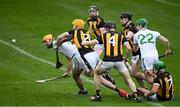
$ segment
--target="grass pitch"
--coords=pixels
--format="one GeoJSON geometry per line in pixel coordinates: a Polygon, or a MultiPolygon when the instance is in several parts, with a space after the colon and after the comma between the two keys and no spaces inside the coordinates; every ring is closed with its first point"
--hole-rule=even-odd
{"type": "MultiPolygon", "coordinates": [[[[139,0],[137,1],[131,0],[89,0],[27,0],[0,0],[0,51],[0,106],[39,106],[43,105],[74,106],[126,106],[130,105],[133,106],[143,106],[147,105],[152,106],[154,105],[159,106],[175,106],[180,105],[180,92],[177,91],[180,90],[179,70],[180,56],[179,46],[180,34],[179,18],[180,16],[180,2],[177,0],[139,0]],[[120,31],[121,27],[119,20],[120,13],[126,11],[133,13],[133,21],[143,17],[147,18],[149,22],[149,28],[158,31],[169,39],[171,47],[175,54],[167,58],[162,59],[167,64],[168,70],[174,75],[175,89],[175,100],[170,102],[150,102],[146,101],[142,103],[137,103],[133,101],[129,101],[118,96],[117,93],[105,88],[101,90],[103,101],[101,102],[91,102],[89,98],[90,96],[95,94],[95,90],[94,86],[91,82],[92,78],[87,78],[84,80],[85,86],[90,93],[86,96],[74,95],[79,91],[72,78],[60,79],[42,84],[35,83],[36,80],[50,78],[64,74],[62,70],[57,70],[51,66],[55,61],[55,52],[51,50],[47,50],[43,45],[41,41],[42,36],[46,34],[51,33],[57,36],[59,34],[72,28],[71,23],[73,19],[78,18],[87,19],[88,15],[88,9],[90,5],[98,5],[100,10],[100,14],[106,21],[111,20],[115,21],[117,26],[117,30],[120,31]],[[13,49],[11,41],[14,37],[17,42],[13,49]]],[[[112,69],[111,74],[117,81],[118,86],[130,91],[119,74],[112,69]]],[[[163,53],[163,49],[162,45],[158,43],[158,49],[160,54],[163,53]]],[[[65,57],[61,56],[65,66],[66,64],[65,57]]]]}

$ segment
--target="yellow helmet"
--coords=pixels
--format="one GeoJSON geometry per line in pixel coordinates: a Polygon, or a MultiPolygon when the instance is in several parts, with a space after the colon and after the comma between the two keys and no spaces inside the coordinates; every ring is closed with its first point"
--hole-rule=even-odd
{"type": "Polygon", "coordinates": [[[53,35],[52,34],[48,34],[43,37],[43,42],[50,41],[54,40],[53,39],[53,35]]]}
{"type": "Polygon", "coordinates": [[[78,27],[79,28],[83,28],[85,23],[82,19],[76,19],[72,21],[72,24],[78,27]]]}

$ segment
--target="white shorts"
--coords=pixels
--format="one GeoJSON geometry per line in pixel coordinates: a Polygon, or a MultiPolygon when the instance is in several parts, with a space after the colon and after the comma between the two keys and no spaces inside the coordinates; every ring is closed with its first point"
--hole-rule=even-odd
{"type": "Polygon", "coordinates": [[[134,56],[133,55],[131,61],[132,63],[133,64],[137,64],[140,59],[140,56],[138,55],[134,56]]]}
{"type": "Polygon", "coordinates": [[[112,68],[116,68],[114,69],[119,70],[117,71],[121,73],[122,72],[127,72],[128,71],[126,66],[125,65],[123,61],[115,62],[105,62],[103,61],[101,66],[100,67],[102,70],[103,68],[103,71],[107,72],[112,68]]]}
{"type": "Polygon", "coordinates": [[[86,67],[90,70],[88,71],[95,70],[96,67],[98,63],[99,59],[99,58],[96,52],[91,52],[86,54],[82,57],[82,58],[86,66],[86,67]],[[84,57],[84,58],[83,59],[83,57],[84,57]]]}
{"type": "Polygon", "coordinates": [[[157,62],[158,61],[159,61],[158,57],[144,57],[146,58],[142,58],[141,61],[143,70],[152,70],[153,68],[153,64],[157,62]]]}
{"type": "Polygon", "coordinates": [[[94,49],[98,48],[99,49],[104,50],[104,45],[102,44],[96,44],[94,47],[94,49]]]}
{"type": "Polygon", "coordinates": [[[78,54],[74,54],[76,55],[72,58],[73,64],[72,72],[73,70],[73,72],[77,72],[85,68],[85,66],[84,62],[81,57],[79,53],[78,54]]]}

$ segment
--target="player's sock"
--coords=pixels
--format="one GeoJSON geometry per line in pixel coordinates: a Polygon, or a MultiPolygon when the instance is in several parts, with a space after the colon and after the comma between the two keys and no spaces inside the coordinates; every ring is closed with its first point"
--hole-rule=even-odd
{"type": "Polygon", "coordinates": [[[96,90],[96,95],[100,96],[99,91],[100,93],[100,90],[96,90]]]}

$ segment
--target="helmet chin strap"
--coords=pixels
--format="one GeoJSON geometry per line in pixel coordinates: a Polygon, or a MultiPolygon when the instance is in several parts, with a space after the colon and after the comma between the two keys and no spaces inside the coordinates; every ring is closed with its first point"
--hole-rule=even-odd
{"type": "Polygon", "coordinates": [[[128,21],[124,24],[121,25],[124,27],[126,27],[129,21],[128,21]]]}
{"type": "Polygon", "coordinates": [[[94,22],[97,18],[97,16],[91,16],[91,17],[94,22]]]}

